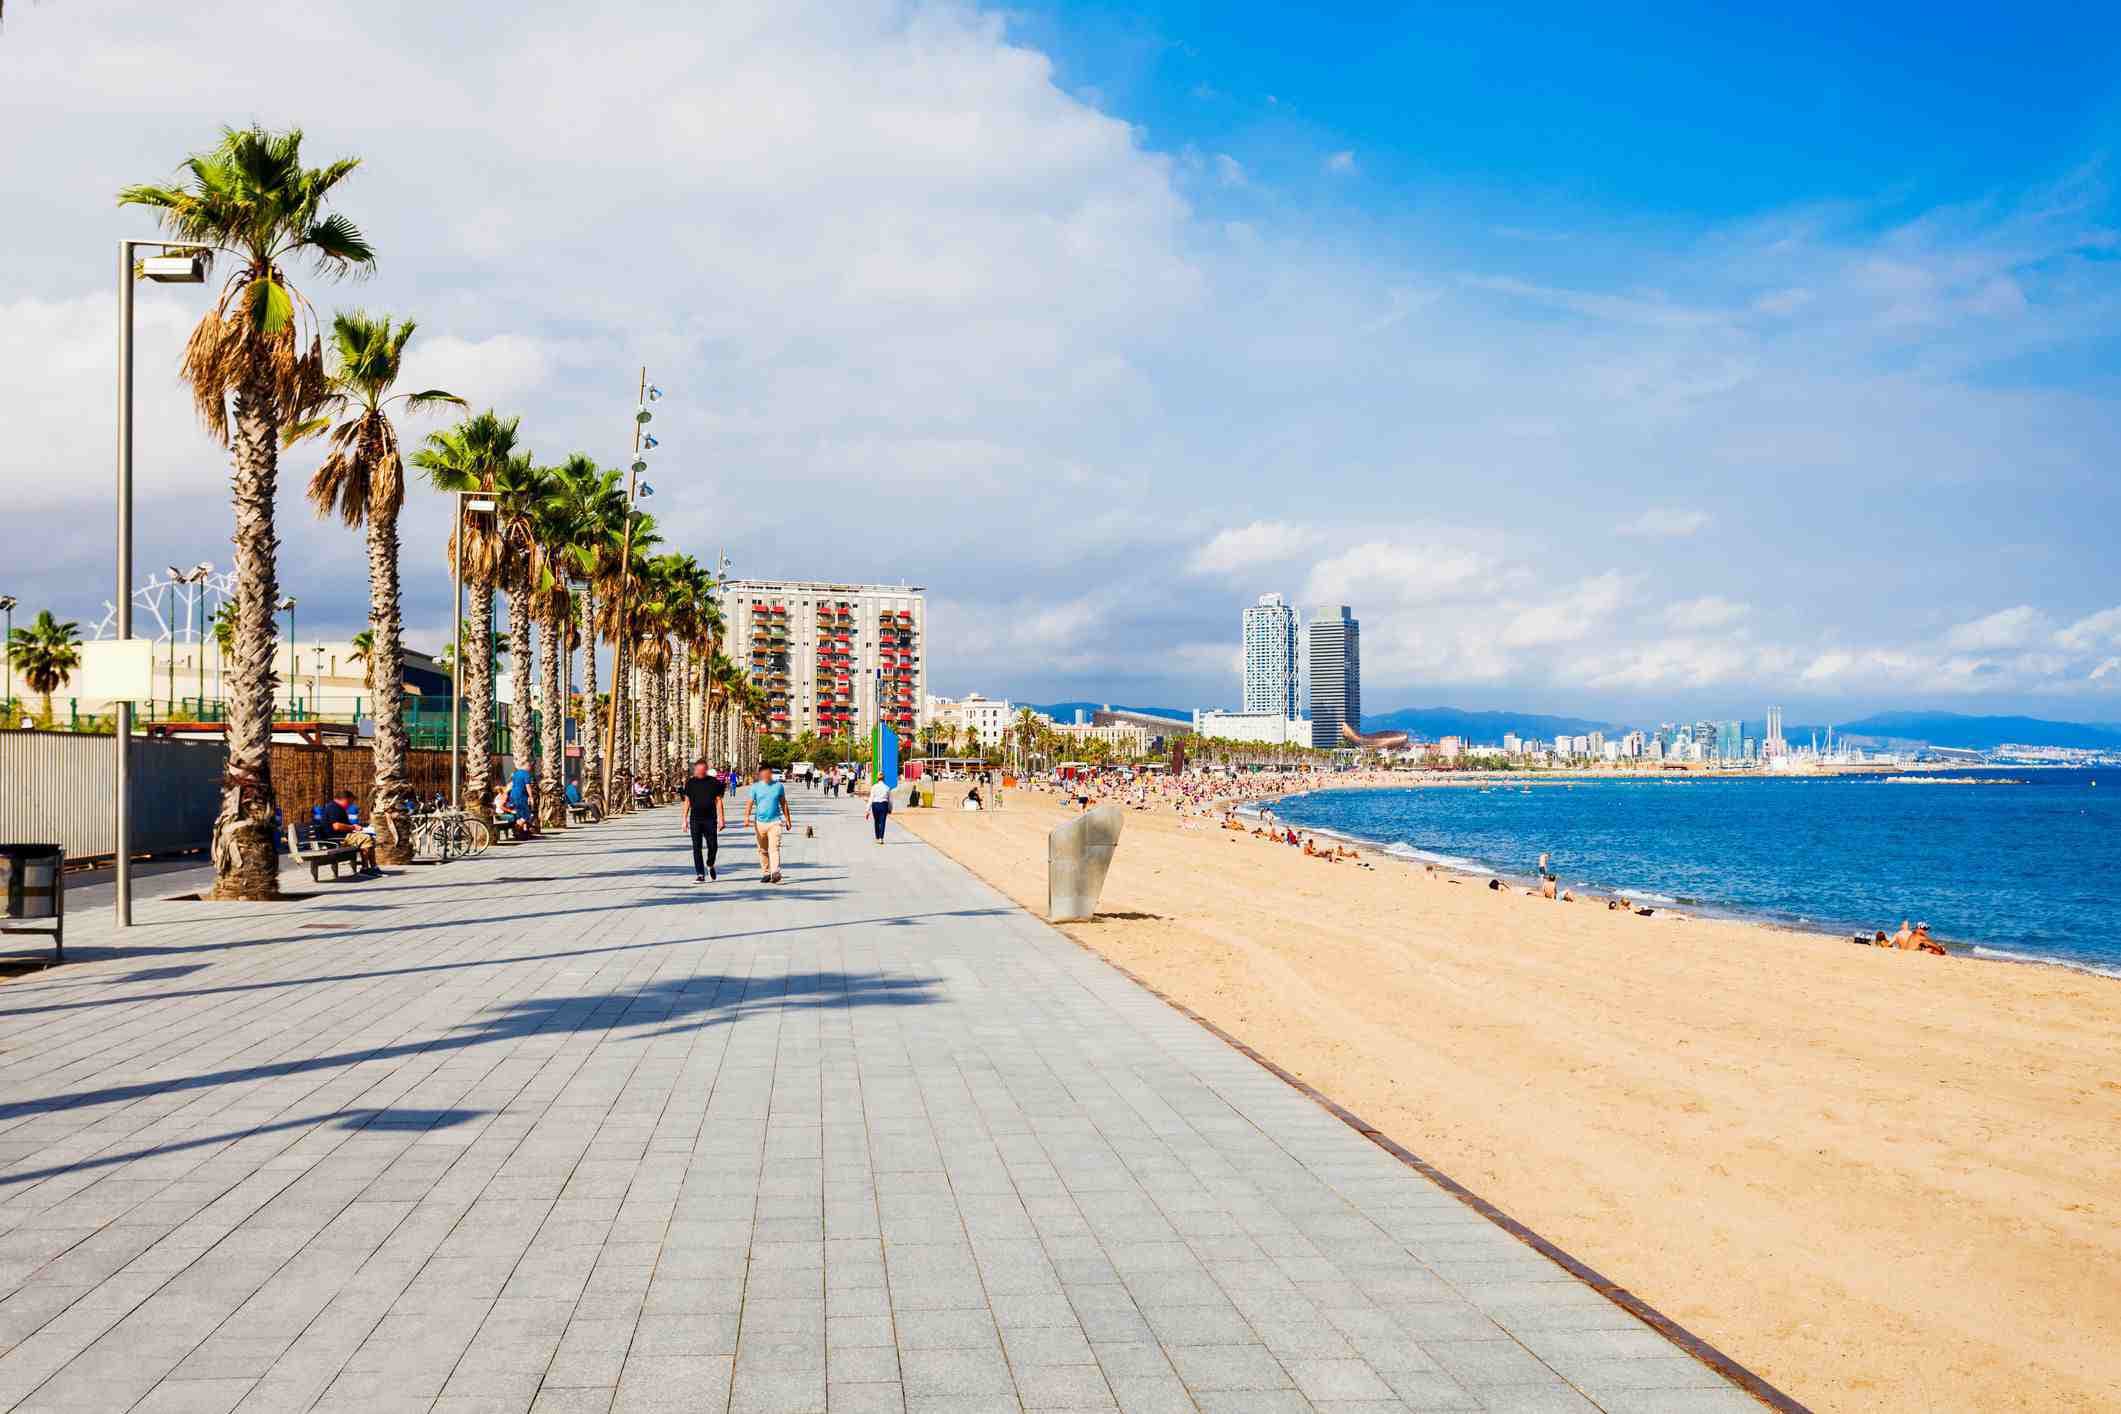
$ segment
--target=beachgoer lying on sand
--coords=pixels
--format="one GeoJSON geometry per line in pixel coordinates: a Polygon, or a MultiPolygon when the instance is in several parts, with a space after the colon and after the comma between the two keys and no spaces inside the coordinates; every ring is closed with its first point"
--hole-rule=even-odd
{"type": "Polygon", "coordinates": [[[1487,888],[1492,891],[1498,891],[1502,890],[1503,886],[1500,880],[1492,878],[1488,882],[1487,888]]]}
{"type": "Polygon", "coordinates": [[[1559,902],[1574,902],[1575,900],[1573,893],[1565,889],[1561,891],[1559,902]]]}
{"type": "Polygon", "coordinates": [[[1555,876],[1547,875],[1543,879],[1540,891],[1541,897],[1552,900],[1557,898],[1557,882],[1555,876]]]}
{"type": "MultiPolygon", "coordinates": [[[[1872,946],[1884,948],[1891,946],[1890,938],[1881,928],[1874,931],[1873,937],[1868,940],[1872,946]]],[[[1865,941],[1859,937],[1858,941],[1865,941]]]]}
{"type": "Polygon", "coordinates": [[[1903,919],[1898,931],[1892,937],[1891,944],[1894,948],[1902,950],[1912,950],[1915,946],[1914,934],[1907,919],[1903,919]]]}
{"type": "Polygon", "coordinates": [[[1930,936],[1929,925],[1925,922],[1917,922],[1914,940],[1915,947],[1923,952],[1941,956],[1948,955],[1947,950],[1930,936]]]}

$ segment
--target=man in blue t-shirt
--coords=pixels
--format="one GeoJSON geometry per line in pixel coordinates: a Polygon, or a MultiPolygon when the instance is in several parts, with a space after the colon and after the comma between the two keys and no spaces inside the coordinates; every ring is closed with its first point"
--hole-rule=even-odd
{"type": "Polygon", "coordinates": [[[760,765],[755,783],[746,790],[746,824],[753,828],[757,839],[762,871],[761,882],[781,883],[780,853],[783,832],[792,822],[785,786],[775,780],[771,768],[760,765]]]}

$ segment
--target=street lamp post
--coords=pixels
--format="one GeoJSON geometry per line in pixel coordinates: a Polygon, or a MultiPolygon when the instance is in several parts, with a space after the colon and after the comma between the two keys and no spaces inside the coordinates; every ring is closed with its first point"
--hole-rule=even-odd
{"type": "MultiPolygon", "coordinates": [[[[645,365],[641,368],[635,420],[633,454],[629,462],[626,514],[619,579],[613,616],[614,636],[613,688],[609,712],[609,741],[603,765],[603,791],[607,812],[616,814],[621,807],[609,800],[614,763],[619,749],[619,709],[626,679],[625,648],[627,605],[635,515],[633,511],[640,475],[646,468],[642,443],[646,424],[653,419],[648,404],[661,398],[661,389],[649,386],[645,365]]],[[[631,790],[622,808],[632,809],[631,790]]],[[[633,765],[629,749],[629,774],[633,765]]]]}
{"type": "MultiPolygon", "coordinates": [[[[134,286],[138,275],[162,283],[203,283],[207,261],[201,248],[164,242],[120,239],[116,478],[116,555],[115,638],[126,641],[132,634],[133,473],[133,354],[134,286]],[[163,253],[136,263],[135,249],[151,245],[163,253]]],[[[131,784],[129,756],[134,704],[122,699],[116,705],[114,806],[115,822],[114,904],[117,927],[131,926],[131,784]]]]}
{"type": "Polygon", "coordinates": [[[321,643],[313,647],[313,661],[311,715],[319,721],[323,720],[321,689],[321,675],[326,649],[321,643]]]}
{"type": "MultiPolygon", "coordinates": [[[[0,695],[0,705],[4,703],[11,717],[15,712],[11,654],[12,634],[12,612],[18,601],[13,595],[0,595],[0,615],[4,615],[5,623],[4,636],[0,636],[0,659],[5,661],[6,685],[4,695],[0,695]]],[[[8,721],[0,726],[11,726],[14,722],[8,721]]]]}
{"type": "Polygon", "coordinates": [[[288,687],[288,714],[290,720],[294,719],[298,672],[294,614],[298,601],[292,596],[285,596],[277,607],[288,615],[288,644],[289,664],[288,687]]]}

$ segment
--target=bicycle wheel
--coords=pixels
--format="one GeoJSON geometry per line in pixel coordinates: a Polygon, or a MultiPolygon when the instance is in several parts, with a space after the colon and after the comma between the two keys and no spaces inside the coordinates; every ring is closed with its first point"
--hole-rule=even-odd
{"type": "Polygon", "coordinates": [[[467,832],[467,848],[471,854],[482,854],[492,843],[494,836],[493,829],[489,823],[474,817],[465,816],[462,820],[467,832]]]}

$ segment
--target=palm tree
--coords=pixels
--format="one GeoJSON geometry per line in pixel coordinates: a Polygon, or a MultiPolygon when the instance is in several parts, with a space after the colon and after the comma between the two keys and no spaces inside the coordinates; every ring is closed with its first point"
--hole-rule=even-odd
{"type": "MultiPolygon", "coordinates": [[[[628,584],[630,597],[637,597],[649,563],[648,551],[661,542],[652,517],[638,510],[625,513],[633,520],[631,561],[615,548],[606,565],[606,573],[600,577],[602,632],[612,645],[614,679],[610,702],[610,719],[614,728],[610,734],[606,812],[632,809],[631,785],[635,769],[632,726],[635,715],[632,665],[638,633],[630,612],[622,618],[618,590],[628,584]]],[[[625,521],[622,517],[620,534],[623,542],[625,521]]]]}
{"type": "Polygon", "coordinates": [[[373,251],[347,216],[324,213],[325,202],[359,162],[345,158],[317,169],[302,166],[300,130],[278,134],[254,127],[225,130],[217,147],[188,159],[182,185],[136,185],[121,190],[118,202],[152,207],[171,236],[237,262],[215,306],[190,336],[180,372],[211,435],[232,450],[237,631],[228,707],[228,761],[213,839],[216,899],[270,899],[278,896],[278,862],[270,756],[278,589],[274,519],[279,429],[306,421],[330,394],[321,349],[306,302],[286,280],[286,265],[303,257],[325,275],[365,272],[374,266],[373,251]]]}
{"type": "MultiPolygon", "coordinates": [[[[575,635],[587,648],[584,668],[583,709],[578,715],[581,741],[580,780],[585,799],[601,812],[609,809],[602,796],[602,760],[599,735],[597,673],[596,586],[620,551],[620,535],[626,513],[625,495],[619,486],[619,472],[600,469],[587,457],[576,453],[554,470],[556,500],[566,506],[567,542],[561,568],[571,582],[578,580],[579,633],[575,635]]],[[[571,679],[572,647],[570,643],[566,677],[571,679]]]]}
{"type": "Polygon", "coordinates": [[[543,717],[540,748],[541,826],[558,830],[566,827],[565,768],[565,689],[571,686],[573,609],[570,587],[582,507],[575,494],[577,482],[597,477],[596,467],[585,455],[577,454],[562,465],[543,472],[544,493],[533,517],[532,530],[537,548],[532,599],[544,648],[540,664],[540,704],[543,717]]]}
{"type": "MultiPolygon", "coordinates": [[[[464,776],[469,785],[465,807],[481,819],[489,818],[494,688],[493,596],[500,576],[502,542],[495,517],[466,515],[461,519],[463,576],[470,596],[463,631],[473,649],[472,658],[460,665],[462,682],[453,681],[453,691],[464,700],[464,776]]],[[[502,418],[490,408],[428,438],[412,459],[437,489],[453,493],[492,492],[495,477],[513,457],[519,418],[502,418]]],[[[456,536],[453,532],[449,554],[454,562],[456,536]]]]}
{"type": "Polygon", "coordinates": [[[348,527],[366,527],[370,583],[370,628],[355,636],[356,658],[363,663],[374,709],[372,817],[380,863],[409,864],[413,855],[406,774],[408,738],[403,719],[404,683],[398,521],[404,502],[405,474],[398,434],[389,414],[390,404],[402,402],[410,413],[442,405],[462,406],[463,399],[441,390],[393,394],[414,324],[353,312],[335,315],[331,340],[335,364],[320,416],[287,431],[288,441],[328,432],[328,455],[312,476],[307,493],[320,518],[336,512],[348,527]]]}
{"type": "Polygon", "coordinates": [[[14,628],[6,646],[8,661],[16,672],[20,673],[31,690],[39,693],[43,700],[39,723],[49,727],[53,717],[52,696],[81,663],[79,624],[73,621],[58,621],[48,609],[40,611],[30,626],[14,628]]]}
{"type": "Polygon", "coordinates": [[[529,769],[535,753],[533,674],[535,670],[532,640],[533,596],[540,562],[536,533],[538,513],[548,495],[549,476],[534,463],[528,450],[512,456],[496,474],[493,485],[496,531],[501,541],[501,586],[507,593],[512,692],[509,704],[510,750],[513,769],[529,769]]]}

